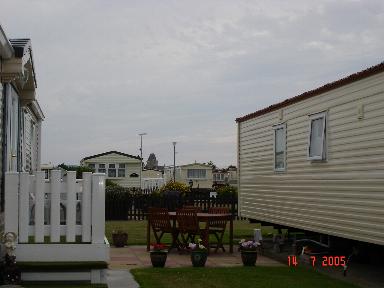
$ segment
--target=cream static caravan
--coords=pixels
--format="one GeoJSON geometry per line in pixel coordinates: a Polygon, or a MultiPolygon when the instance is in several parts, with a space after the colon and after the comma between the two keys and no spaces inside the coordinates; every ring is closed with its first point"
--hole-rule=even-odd
{"type": "Polygon", "coordinates": [[[123,187],[130,188],[141,188],[142,166],[142,160],[139,156],[135,156],[128,154],[116,151],[109,151],[106,152],[90,156],[83,158],[80,162],[80,166],[87,166],[93,169],[98,173],[106,173],[106,179],[109,179],[113,182],[123,187]]]}
{"type": "Polygon", "coordinates": [[[365,70],[245,116],[236,119],[238,126],[238,165],[239,209],[241,216],[276,224],[380,245],[384,245],[384,62],[365,70]]]}

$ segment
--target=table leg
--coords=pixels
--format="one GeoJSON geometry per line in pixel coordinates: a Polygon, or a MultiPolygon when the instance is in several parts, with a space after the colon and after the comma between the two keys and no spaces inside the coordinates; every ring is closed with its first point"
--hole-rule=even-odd
{"type": "Polygon", "coordinates": [[[150,249],[150,223],[149,218],[148,216],[147,223],[146,239],[147,243],[147,251],[151,250],[150,249]]]}
{"type": "Polygon", "coordinates": [[[230,221],[230,233],[229,238],[230,236],[230,253],[233,253],[233,216],[231,216],[230,221]]]}

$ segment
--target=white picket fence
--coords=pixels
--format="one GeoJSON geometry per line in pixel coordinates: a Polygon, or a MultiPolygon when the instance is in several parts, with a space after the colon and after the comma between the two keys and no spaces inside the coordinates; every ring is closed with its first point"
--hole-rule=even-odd
{"type": "Polygon", "coordinates": [[[37,171],[34,176],[27,173],[18,173],[10,172],[5,174],[5,223],[4,232],[15,232],[18,236],[18,242],[15,252],[18,261],[107,261],[109,257],[108,244],[105,240],[104,234],[105,230],[105,174],[85,172],[82,179],[76,179],[76,173],[70,170],[62,178],[60,170],[52,170],[50,180],[44,179],[44,172],[37,171]]]}

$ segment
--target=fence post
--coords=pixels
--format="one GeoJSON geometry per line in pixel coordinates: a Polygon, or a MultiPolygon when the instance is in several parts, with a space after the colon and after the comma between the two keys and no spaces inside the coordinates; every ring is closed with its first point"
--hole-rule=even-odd
{"type": "Polygon", "coordinates": [[[5,206],[4,217],[5,224],[4,228],[4,232],[13,232],[18,234],[18,218],[19,220],[18,213],[18,200],[19,178],[19,174],[16,172],[5,172],[5,198],[4,200],[6,204],[5,206]]]}
{"type": "Polygon", "coordinates": [[[24,243],[28,242],[29,230],[29,221],[30,217],[29,192],[30,187],[29,182],[29,173],[25,172],[21,173],[20,174],[20,181],[19,204],[19,243],[24,243]]]}
{"type": "Polygon", "coordinates": [[[44,183],[45,173],[41,171],[36,171],[35,174],[36,174],[34,178],[35,182],[34,184],[35,188],[35,242],[38,243],[43,243],[44,241],[44,206],[45,198],[44,183]]]}
{"type": "Polygon", "coordinates": [[[82,242],[90,242],[91,240],[91,202],[92,196],[91,198],[92,178],[92,173],[90,172],[83,172],[83,188],[81,206],[82,231],[82,242]]]}
{"type": "Polygon", "coordinates": [[[51,173],[50,183],[51,195],[51,200],[50,223],[50,232],[51,242],[60,242],[60,233],[61,235],[60,226],[60,200],[61,184],[62,186],[61,179],[61,171],[59,170],[52,170],[51,173]]]}
{"type": "Polygon", "coordinates": [[[92,243],[102,244],[104,243],[105,217],[105,173],[96,173],[92,175],[92,243]]]}
{"type": "Polygon", "coordinates": [[[67,196],[66,219],[66,242],[75,242],[76,236],[76,172],[74,171],[67,171],[66,181],[67,181],[67,196]]]}

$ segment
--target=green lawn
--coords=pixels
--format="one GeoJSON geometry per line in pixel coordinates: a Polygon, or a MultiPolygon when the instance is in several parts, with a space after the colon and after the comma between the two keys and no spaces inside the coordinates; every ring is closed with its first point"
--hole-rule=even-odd
{"type": "Polygon", "coordinates": [[[250,288],[271,288],[275,287],[282,288],[301,288],[306,287],[317,288],[321,288],[325,287],[330,288],[354,288],[359,287],[352,284],[333,279],[320,273],[302,268],[276,267],[241,267],[219,268],[194,268],[156,268],[132,269],[131,271],[141,288],[183,287],[194,288],[199,288],[203,287],[212,288],[218,287],[223,288],[231,288],[235,287],[250,288]]]}
{"type": "MultiPolygon", "coordinates": [[[[146,229],[147,221],[143,220],[137,221],[131,220],[129,221],[106,221],[106,235],[110,243],[112,243],[112,239],[111,235],[113,230],[121,230],[128,233],[128,245],[146,245],[146,229]]],[[[241,239],[253,239],[253,229],[261,227],[259,223],[250,223],[246,220],[234,220],[234,234],[235,244],[237,244],[237,241],[241,239]]],[[[264,236],[274,231],[272,227],[266,226],[262,227],[262,232],[264,236]]],[[[169,244],[171,243],[171,239],[169,235],[165,235],[161,242],[169,244]]],[[[229,235],[229,223],[228,223],[224,240],[225,243],[228,243],[229,235]]],[[[151,243],[155,241],[151,230],[151,243]]]]}

